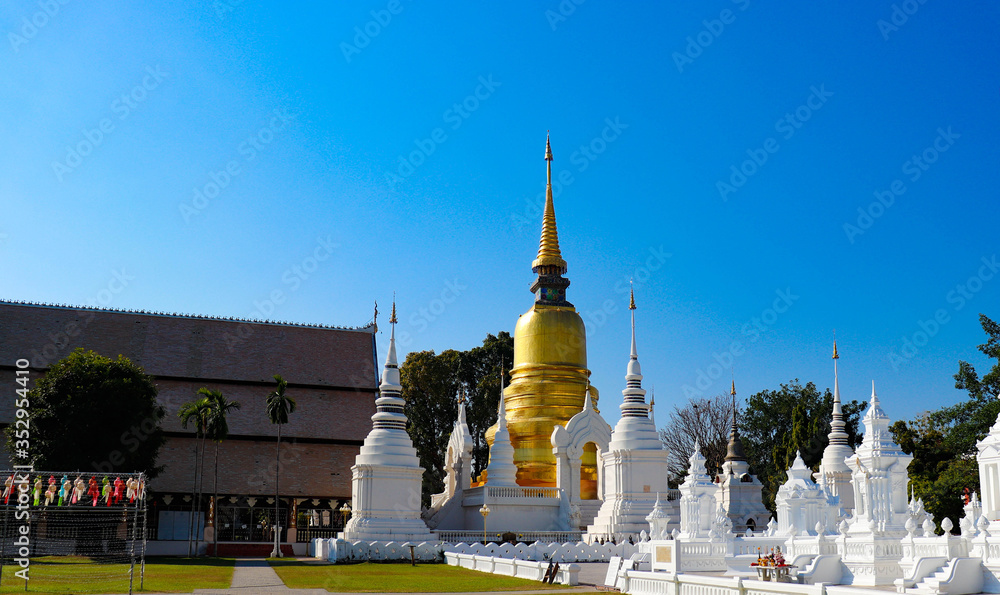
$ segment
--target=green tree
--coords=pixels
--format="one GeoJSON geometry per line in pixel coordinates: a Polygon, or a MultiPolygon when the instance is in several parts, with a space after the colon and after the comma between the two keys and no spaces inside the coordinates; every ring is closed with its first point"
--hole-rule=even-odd
{"type": "Polygon", "coordinates": [[[275,512],[274,516],[275,548],[272,552],[272,557],[281,557],[277,533],[279,525],[279,484],[281,427],[288,422],[288,416],[296,410],[296,403],[294,398],[286,394],[287,382],[281,376],[276,374],[273,377],[278,387],[267,396],[265,405],[267,415],[271,423],[278,425],[276,448],[275,489],[275,512]]]}
{"type": "Polygon", "coordinates": [[[982,439],[997,420],[1000,409],[1000,402],[995,397],[1000,391],[1000,325],[981,313],[980,323],[988,338],[987,342],[978,346],[979,351],[996,362],[981,379],[973,365],[963,360],[959,362],[959,370],[954,376],[957,389],[968,391],[968,400],[924,414],[909,422],[897,421],[890,428],[903,451],[914,456],[909,468],[910,483],[915,495],[923,499],[925,507],[939,525],[943,517],[949,517],[956,526],[963,513],[962,491],[966,488],[972,491],[980,490],[978,468],[975,458],[977,441],[982,439]]]}
{"type": "Polygon", "coordinates": [[[78,348],[62,360],[55,362],[16,405],[26,411],[26,429],[20,418],[5,429],[6,448],[15,462],[34,465],[35,469],[66,470],[91,468],[103,473],[145,472],[151,479],[163,470],[155,463],[164,439],[160,424],[166,410],[157,402],[157,389],[152,378],[140,367],[121,355],[115,360],[78,348]]]}
{"type": "MultiPolygon", "coordinates": [[[[765,390],[749,397],[740,425],[747,457],[763,485],[763,501],[769,510],[774,511],[774,500],[777,490],[786,480],[786,471],[791,465],[798,451],[806,465],[817,471],[824,450],[829,442],[828,436],[832,417],[833,396],[829,389],[821,393],[811,381],[804,386],[796,379],[781,385],[780,390],[765,390]]],[[[859,431],[860,414],[867,407],[862,401],[841,402],[849,445],[853,448],[860,444],[862,437],[859,431]]]]}
{"type": "MultiPolygon", "coordinates": [[[[215,442],[214,465],[214,479],[213,500],[217,515],[218,489],[218,472],[219,450],[221,444],[228,436],[229,430],[227,416],[233,411],[240,409],[241,405],[239,401],[229,401],[220,390],[210,390],[204,387],[198,391],[204,395],[209,405],[206,420],[206,434],[208,438],[215,442]]],[[[213,544],[217,544],[217,530],[213,536],[213,544]]]]}
{"type": "Polygon", "coordinates": [[[500,393],[500,374],[503,373],[505,386],[510,382],[509,371],[513,364],[513,338],[508,332],[501,332],[496,336],[488,334],[482,345],[461,353],[459,360],[459,379],[468,396],[467,413],[467,421],[473,441],[473,477],[478,476],[488,465],[489,452],[486,437],[487,430],[497,422],[497,415],[500,393]]]}
{"type": "Polygon", "coordinates": [[[196,516],[200,507],[200,497],[203,483],[204,465],[204,444],[208,429],[208,420],[211,404],[206,394],[208,389],[202,388],[197,392],[202,396],[181,406],[177,414],[185,430],[191,423],[195,430],[195,441],[194,456],[195,460],[192,493],[191,515],[189,521],[188,555],[191,556],[194,534],[197,529],[196,516]]]}
{"type": "Polygon", "coordinates": [[[458,377],[461,354],[454,350],[448,350],[437,355],[432,351],[410,352],[400,368],[402,395],[405,401],[404,412],[408,419],[407,429],[424,471],[422,483],[422,503],[429,505],[430,495],[443,491],[445,471],[445,456],[448,440],[457,417],[457,396],[462,385],[458,377]]]}

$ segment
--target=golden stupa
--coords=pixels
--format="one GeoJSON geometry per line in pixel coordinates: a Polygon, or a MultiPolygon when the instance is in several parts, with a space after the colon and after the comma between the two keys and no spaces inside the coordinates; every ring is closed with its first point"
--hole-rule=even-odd
{"type": "MultiPolygon", "coordinates": [[[[552,153],[548,138],[546,142],[547,182],[541,237],[537,258],[532,263],[532,270],[538,276],[530,287],[536,301],[527,312],[519,317],[514,334],[514,359],[510,385],[504,390],[507,424],[514,450],[514,462],[517,467],[517,484],[527,487],[554,487],[556,483],[555,459],[550,439],[554,426],[566,424],[570,418],[581,411],[588,388],[590,372],[587,367],[586,334],[584,323],[572,304],[566,301],[566,289],[571,282],[562,276],[567,272],[567,264],[560,253],[552,193],[552,153]]],[[[596,446],[588,444],[581,461],[581,496],[585,499],[597,499],[596,446]]],[[[590,393],[595,410],[599,393],[591,386],[590,393]]],[[[495,425],[487,431],[487,441],[492,447],[495,425]]]]}

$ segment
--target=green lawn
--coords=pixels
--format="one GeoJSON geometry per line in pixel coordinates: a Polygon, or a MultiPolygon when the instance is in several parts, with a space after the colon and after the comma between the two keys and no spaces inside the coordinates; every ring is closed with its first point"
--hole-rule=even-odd
{"type": "Polygon", "coordinates": [[[525,590],[564,589],[563,585],[549,585],[536,581],[502,576],[440,564],[419,564],[415,566],[400,563],[384,564],[320,564],[298,561],[272,559],[268,561],[289,588],[323,588],[331,592],[410,592],[415,593],[448,592],[521,591],[525,590]]]}
{"type": "MultiPolygon", "coordinates": [[[[127,593],[129,582],[129,564],[93,564],[90,559],[78,557],[41,557],[31,559],[27,593],[76,594],[101,593],[127,593]]],[[[231,583],[234,563],[232,559],[190,558],[147,558],[142,591],[139,590],[140,578],[140,568],[137,562],[134,577],[134,592],[191,592],[196,588],[228,588],[231,583]]],[[[0,593],[25,593],[25,581],[13,574],[21,568],[4,564],[0,593]]]]}

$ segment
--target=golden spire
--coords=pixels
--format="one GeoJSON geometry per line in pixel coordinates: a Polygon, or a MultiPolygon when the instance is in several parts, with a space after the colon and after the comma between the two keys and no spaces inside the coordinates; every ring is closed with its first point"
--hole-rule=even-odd
{"type": "Polygon", "coordinates": [[[735,388],[735,382],[733,378],[731,392],[730,394],[735,397],[736,393],[735,388]]]}
{"type": "Polygon", "coordinates": [[[629,309],[631,310],[635,310],[636,306],[634,298],[634,289],[632,286],[631,279],[630,281],[630,302],[629,309]]]}
{"type": "Polygon", "coordinates": [[[836,360],[839,359],[839,356],[837,348],[836,339],[834,335],[833,354],[832,359],[836,360]]]}
{"type": "Polygon", "coordinates": [[[548,134],[547,136],[545,158],[547,166],[546,200],[544,210],[542,232],[537,257],[532,264],[532,270],[541,274],[560,275],[567,272],[567,263],[561,256],[558,239],[552,192],[552,179],[551,164],[553,159],[548,134]],[[541,267],[554,267],[556,271],[541,271],[541,267]]]}
{"type": "Polygon", "coordinates": [[[397,323],[395,299],[393,299],[393,301],[391,313],[390,320],[389,319],[390,324],[395,324],[397,323]]]}

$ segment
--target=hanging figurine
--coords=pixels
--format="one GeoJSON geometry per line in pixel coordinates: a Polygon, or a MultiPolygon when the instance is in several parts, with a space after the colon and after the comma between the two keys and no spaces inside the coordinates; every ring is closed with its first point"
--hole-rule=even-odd
{"type": "Polygon", "coordinates": [[[8,502],[13,489],[14,475],[13,475],[8,476],[4,483],[4,490],[3,494],[5,506],[8,502]]]}
{"type": "Polygon", "coordinates": [[[74,481],[74,486],[72,495],[71,504],[76,504],[82,501],[86,491],[86,484],[82,478],[82,476],[78,476],[74,481]]]}
{"type": "Polygon", "coordinates": [[[144,499],[145,495],[145,488],[144,479],[141,475],[141,477],[136,483],[137,486],[136,491],[137,492],[136,496],[140,501],[144,499]]]}
{"type": "Polygon", "coordinates": [[[135,493],[138,482],[133,478],[129,478],[126,483],[127,491],[127,497],[130,502],[134,502],[135,498],[135,493]]]}
{"type": "Polygon", "coordinates": [[[42,477],[39,474],[35,479],[33,486],[33,506],[39,506],[42,495],[43,483],[42,477]]]}
{"type": "Polygon", "coordinates": [[[59,498],[58,505],[61,506],[68,505],[70,502],[72,488],[72,484],[67,475],[64,475],[61,480],[61,488],[59,492],[59,498]]]}
{"type": "Polygon", "coordinates": [[[44,499],[44,506],[48,506],[55,501],[57,495],[57,491],[56,484],[54,478],[52,478],[45,492],[44,499]]]}
{"type": "Polygon", "coordinates": [[[120,477],[116,477],[114,481],[114,486],[113,493],[114,503],[116,504],[120,503],[123,498],[124,483],[120,477]]]}
{"type": "Polygon", "coordinates": [[[92,476],[89,481],[88,486],[87,494],[92,498],[92,506],[96,506],[100,496],[100,492],[97,481],[96,477],[92,476]]]}
{"type": "Polygon", "coordinates": [[[112,490],[110,481],[106,475],[102,481],[102,498],[104,499],[106,506],[111,506],[112,490]]]}

